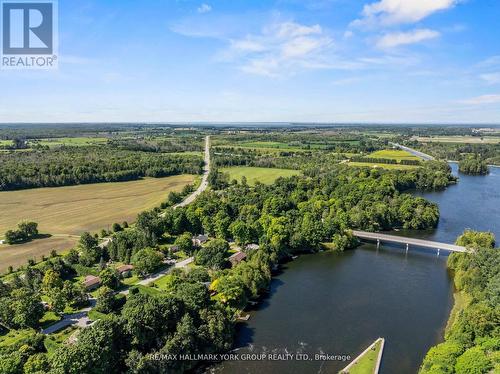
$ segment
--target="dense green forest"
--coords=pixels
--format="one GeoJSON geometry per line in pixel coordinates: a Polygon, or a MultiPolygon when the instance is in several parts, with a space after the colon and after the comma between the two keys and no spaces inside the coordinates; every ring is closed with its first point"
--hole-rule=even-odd
{"type": "Polygon", "coordinates": [[[180,174],[200,174],[204,163],[201,156],[134,151],[95,146],[96,147],[63,147],[52,149],[24,152],[0,153],[0,190],[12,190],[28,188],[62,186],[91,183],[135,180],[145,177],[162,177],[180,174]]]}
{"type": "Polygon", "coordinates": [[[452,253],[448,259],[448,267],[453,273],[456,292],[456,302],[445,336],[445,342],[433,347],[427,354],[420,370],[421,374],[436,374],[455,373],[459,374],[484,373],[500,373],[500,249],[493,249],[495,242],[492,233],[479,233],[471,231],[467,231],[457,239],[457,244],[466,246],[473,250],[469,253],[452,253]]]}
{"type": "Polygon", "coordinates": [[[489,170],[486,162],[481,159],[479,155],[475,155],[473,156],[469,156],[459,161],[459,172],[461,173],[473,175],[484,175],[488,174],[489,170]]]}

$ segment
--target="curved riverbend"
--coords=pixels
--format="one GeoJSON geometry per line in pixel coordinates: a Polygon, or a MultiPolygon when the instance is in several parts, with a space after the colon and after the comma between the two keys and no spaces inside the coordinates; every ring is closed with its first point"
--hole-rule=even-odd
{"type": "MultiPolygon", "coordinates": [[[[384,337],[386,344],[380,372],[385,374],[416,373],[428,349],[440,341],[453,303],[453,290],[450,277],[446,270],[446,256],[437,256],[432,250],[411,248],[407,255],[403,246],[381,246],[378,252],[375,244],[364,244],[356,250],[338,254],[326,252],[313,255],[305,255],[286,265],[284,271],[271,282],[271,295],[260,304],[248,322],[240,326],[237,343],[239,353],[260,352],[290,353],[303,352],[312,355],[321,352],[332,354],[348,354],[354,357],[379,336],[384,337]]],[[[440,204],[441,217],[438,229],[430,231],[400,231],[401,235],[417,237],[451,243],[466,228],[492,231],[500,238],[500,212],[496,207],[500,206],[500,169],[494,168],[488,176],[475,177],[460,175],[460,182],[444,191],[418,194],[440,204]]],[[[346,366],[347,362],[323,361],[227,361],[210,370],[217,373],[334,373],[346,366]]]]}

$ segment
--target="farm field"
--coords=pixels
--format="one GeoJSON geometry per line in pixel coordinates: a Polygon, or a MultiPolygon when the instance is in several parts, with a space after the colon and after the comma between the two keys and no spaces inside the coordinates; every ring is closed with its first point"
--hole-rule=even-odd
{"type": "Polygon", "coordinates": [[[237,144],[233,145],[218,145],[215,147],[220,148],[224,148],[245,149],[249,149],[255,152],[262,153],[262,154],[267,153],[276,153],[285,151],[296,152],[304,152],[307,150],[300,148],[283,148],[261,147],[252,147],[244,146],[240,144],[237,144]]]}
{"type": "Polygon", "coordinates": [[[173,155],[188,156],[194,156],[203,157],[203,152],[201,151],[187,151],[185,152],[165,152],[169,155],[173,155]]]}
{"type": "Polygon", "coordinates": [[[408,152],[400,150],[382,150],[371,153],[367,157],[373,158],[377,158],[392,159],[397,161],[406,160],[420,160],[418,157],[408,152]]]}
{"type": "Polygon", "coordinates": [[[60,235],[62,236],[53,236],[48,238],[44,238],[21,244],[15,245],[0,245],[0,273],[5,272],[9,266],[13,266],[13,268],[17,268],[22,265],[26,264],[28,259],[33,259],[40,260],[41,256],[50,254],[51,250],[56,250],[58,253],[62,251],[68,250],[76,244],[78,240],[78,236],[60,235]]]}
{"type": "Polygon", "coordinates": [[[96,144],[102,144],[107,142],[108,138],[98,137],[68,137],[66,138],[53,138],[41,139],[35,142],[30,142],[35,144],[51,146],[86,146],[96,144]]]}
{"type": "Polygon", "coordinates": [[[0,192],[0,236],[9,229],[15,228],[18,222],[25,219],[38,222],[40,233],[53,235],[52,237],[12,246],[0,245],[0,268],[5,269],[10,265],[14,266],[25,263],[27,259],[49,254],[52,249],[63,250],[71,248],[78,239],[67,235],[79,235],[85,231],[96,231],[104,228],[109,229],[114,222],[133,221],[138,213],[158,205],[167,198],[168,193],[172,191],[180,192],[186,184],[194,183],[195,175],[181,175],[163,178],[149,178],[139,181],[93,184],[63,187],[31,189],[27,190],[0,192]]]}
{"type": "Polygon", "coordinates": [[[346,164],[353,167],[368,167],[377,168],[392,169],[405,170],[418,168],[418,166],[411,165],[391,164],[376,163],[362,162],[350,162],[346,164]]]}
{"type": "Polygon", "coordinates": [[[295,175],[299,175],[301,171],[295,170],[272,168],[248,167],[231,167],[227,168],[222,168],[221,172],[229,174],[229,179],[231,180],[235,179],[239,182],[241,182],[242,177],[245,176],[249,185],[254,185],[257,181],[265,184],[270,184],[274,182],[277,178],[282,177],[289,177],[295,175]]]}
{"type": "Polygon", "coordinates": [[[0,210],[2,214],[0,218],[0,233],[15,227],[20,220],[27,219],[38,222],[40,232],[50,234],[68,234],[79,235],[84,231],[92,231],[106,228],[115,222],[132,221],[139,212],[156,206],[166,199],[169,192],[174,191],[178,192],[187,184],[193,183],[195,176],[191,175],[181,175],[162,178],[148,178],[138,181],[92,184],[63,187],[30,189],[26,190],[0,192],[0,210]]]}
{"type": "Polygon", "coordinates": [[[500,137],[495,136],[487,137],[460,136],[434,136],[432,137],[415,137],[416,140],[423,143],[429,142],[450,143],[459,143],[480,144],[500,144],[500,137]]]}
{"type": "Polygon", "coordinates": [[[328,144],[319,143],[299,144],[301,143],[294,144],[294,142],[288,143],[284,142],[270,141],[252,141],[229,143],[223,142],[220,144],[214,144],[214,146],[218,147],[247,148],[265,151],[269,152],[288,151],[294,151],[323,150],[328,148],[328,145],[339,144],[343,143],[348,144],[356,144],[360,142],[357,140],[346,140],[340,139],[338,140],[330,140],[328,144]]]}

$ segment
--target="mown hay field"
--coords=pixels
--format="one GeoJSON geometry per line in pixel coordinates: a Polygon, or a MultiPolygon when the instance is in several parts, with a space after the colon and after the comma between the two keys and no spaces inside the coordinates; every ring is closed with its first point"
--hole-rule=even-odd
{"type": "MultiPolygon", "coordinates": [[[[180,175],[163,178],[148,178],[137,181],[93,184],[63,187],[45,188],[0,192],[0,238],[4,235],[5,231],[16,228],[18,222],[22,220],[31,220],[38,223],[40,233],[55,235],[79,235],[85,231],[97,231],[103,228],[110,229],[113,222],[134,221],[139,212],[158,206],[162,202],[166,200],[169,192],[173,191],[180,192],[185,185],[195,182],[195,175],[180,175]]],[[[40,255],[50,253],[51,249],[61,249],[75,241],[67,237],[64,244],[60,238],[53,237],[46,239],[37,239],[32,242],[14,246],[0,245],[0,263],[3,267],[7,267],[5,261],[12,258],[12,251],[23,254],[22,259],[32,258],[32,254],[40,255]]]]}
{"type": "Polygon", "coordinates": [[[250,185],[254,185],[256,182],[260,182],[264,184],[272,184],[277,178],[282,177],[289,177],[295,175],[299,175],[301,171],[295,170],[273,168],[251,167],[230,167],[226,168],[223,168],[219,171],[229,174],[229,179],[231,180],[235,179],[240,183],[244,175],[247,179],[247,183],[250,185]]]}
{"type": "Polygon", "coordinates": [[[367,156],[367,157],[371,158],[392,159],[399,161],[404,160],[420,160],[420,158],[406,151],[400,150],[381,150],[372,153],[367,156]]]}

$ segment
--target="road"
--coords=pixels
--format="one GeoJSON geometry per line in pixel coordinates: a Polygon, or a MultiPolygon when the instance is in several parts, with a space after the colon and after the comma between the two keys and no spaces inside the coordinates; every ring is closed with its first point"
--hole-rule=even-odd
{"type": "MultiPolygon", "coordinates": [[[[146,286],[164,276],[176,268],[183,268],[187,266],[194,261],[194,257],[190,257],[182,261],[175,263],[175,265],[162,270],[154,274],[153,274],[137,283],[135,284],[137,285],[141,285],[146,286]]],[[[129,289],[128,289],[121,291],[120,294],[127,295],[129,294],[129,289]]]]}
{"type": "Polygon", "coordinates": [[[426,248],[442,250],[446,250],[456,252],[467,252],[467,249],[465,247],[452,244],[438,242],[429,240],[425,240],[393,235],[384,234],[376,232],[368,232],[362,231],[352,230],[352,234],[360,239],[381,241],[393,243],[398,243],[403,244],[426,248]]]}
{"type": "Polygon", "coordinates": [[[90,306],[83,309],[76,313],[64,315],[64,317],[58,322],[53,324],[42,330],[42,334],[50,334],[58,331],[68,326],[73,325],[84,328],[90,325],[91,321],[88,317],[88,312],[95,307],[96,301],[94,298],[89,299],[90,306]]]}
{"type": "MultiPolygon", "coordinates": [[[[42,330],[42,334],[51,334],[63,329],[68,326],[73,325],[83,328],[90,326],[93,322],[89,319],[88,314],[95,306],[96,302],[96,299],[92,298],[89,300],[91,304],[90,306],[83,309],[76,313],[64,315],[63,319],[42,330]]],[[[190,257],[182,261],[175,263],[175,265],[153,274],[137,283],[135,284],[146,286],[167,274],[176,268],[184,268],[194,261],[194,257],[190,257]]],[[[129,295],[129,289],[118,292],[124,295],[129,295]]]]}
{"type": "Polygon", "coordinates": [[[435,158],[434,157],[424,153],[408,147],[401,145],[397,143],[389,143],[394,146],[410,153],[416,156],[421,158],[426,161],[435,160],[435,158]]]}
{"type": "Polygon", "coordinates": [[[205,141],[205,147],[204,160],[205,164],[204,166],[204,170],[201,183],[197,190],[187,197],[180,203],[174,206],[174,209],[178,207],[182,207],[188,205],[194,201],[199,195],[207,189],[208,185],[208,178],[210,170],[210,136],[206,136],[205,141]]]}
{"type": "MultiPolygon", "coordinates": [[[[91,299],[91,306],[88,307],[76,313],[65,315],[62,320],[42,330],[42,333],[47,334],[53,333],[71,325],[76,325],[79,327],[86,327],[91,324],[87,313],[95,307],[95,299],[91,299]]],[[[208,188],[208,177],[210,170],[210,136],[205,136],[205,145],[204,162],[205,160],[204,170],[201,183],[197,190],[187,197],[180,203],[174,206],[174,208],[186,206],[191,203],[203,192],[208,188]]],[[[159,279],[170,272],[175,268],[182,268],[187,266],[194,261],[194,257],[191,257],[177,263],[173,266],[153,274],[137,283],[139,285],[145,286],[159,279]]],[[[99,246],[102,248],[108,245],[112,238],[104,238],[103,242],[99,246]]],[[[129,289],[120,292],[120,294],[127,295],[129,294],[129,289]]]]}

